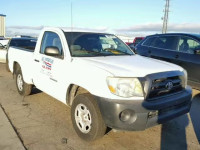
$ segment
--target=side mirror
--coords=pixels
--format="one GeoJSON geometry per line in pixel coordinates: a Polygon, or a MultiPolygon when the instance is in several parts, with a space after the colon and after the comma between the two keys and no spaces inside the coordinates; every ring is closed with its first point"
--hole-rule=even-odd
{"type": "Polygon", "coordinates": [[[50,46],[51,47],[46,47],[44,53],[45,55],[52,56],[60,56],[61,55],[59,51],[58,47],[50,46]]]}
{"type": "Polygon", "coordinates": [[[194,54],[196,54],[200,55],[200,49],[196,49],[195,51],[194,49],[194,54]]]}

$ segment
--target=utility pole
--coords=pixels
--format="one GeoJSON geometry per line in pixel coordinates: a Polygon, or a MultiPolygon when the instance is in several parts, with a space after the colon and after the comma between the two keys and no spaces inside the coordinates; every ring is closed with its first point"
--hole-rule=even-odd
{"type": "Polygon", "coordinates": [[[166,2],[164,12],[163,24],[162,31],[163,34],[167,32],[168,20],[169,6],[170,0],[166,0],[166,2]]]}

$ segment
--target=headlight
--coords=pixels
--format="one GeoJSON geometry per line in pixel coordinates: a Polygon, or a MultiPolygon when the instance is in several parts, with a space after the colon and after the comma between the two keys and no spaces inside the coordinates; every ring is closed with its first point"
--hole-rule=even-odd
{"type": "Polygon", "coordinates": [[[126,98],[135,96],[142,97],[143,95],[143,91],[142,86],[140,82],[137,78],[122,78],[108,77],[107,80],[108,87],[111,93],[112,93],[118,96],[122,97],[126,97],[126,98]]]}
{"type": "Polygon", "coordinates": [[[188,77],[187,75],[187,72],[184,68],[183,72],[184,74],[184,86],[186,89],[188,77]]]}

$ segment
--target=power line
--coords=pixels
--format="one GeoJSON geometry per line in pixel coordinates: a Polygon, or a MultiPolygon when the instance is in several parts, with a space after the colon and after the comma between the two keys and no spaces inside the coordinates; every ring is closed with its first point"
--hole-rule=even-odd
{"type": "Polygon", "coordinates": [[[170,5],[169,6],[170,0],[166,0],[166,2],[164,12],[163,24],[162,31],[163,34],[167,32],[168,20],[169,7],[170,5]]]}

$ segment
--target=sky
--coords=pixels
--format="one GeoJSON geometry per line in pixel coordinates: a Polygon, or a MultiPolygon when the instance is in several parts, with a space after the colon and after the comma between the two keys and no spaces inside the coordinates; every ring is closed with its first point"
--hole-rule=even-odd
{"type": "MultiPolygon", "coordinates": [[[[163,9],[164,11],[165,0],[1,0],[0,7],[0,14],[6,15],[6,36],[12,36],[21,34],[26,35],[32,35],[37,36],[41,29],[46,26],[61,27],[71,27],[71,19],[73,28],[79,28],[87,30],[92,30],[130,36],[148,35],[149,34],[161,33],[162,25],[162,18],[164,14],[163,9]],[[71,11],[72,13],[72,20],[71,17],[71,11]],[[72,6],[72,12],[71,9],[71,4],[72,6]]],[[[187,32],[200,33],[200,20],[198,16],[200,13],[200,0],[170,0],[170,7],[168,32],[187,32]]]]}

